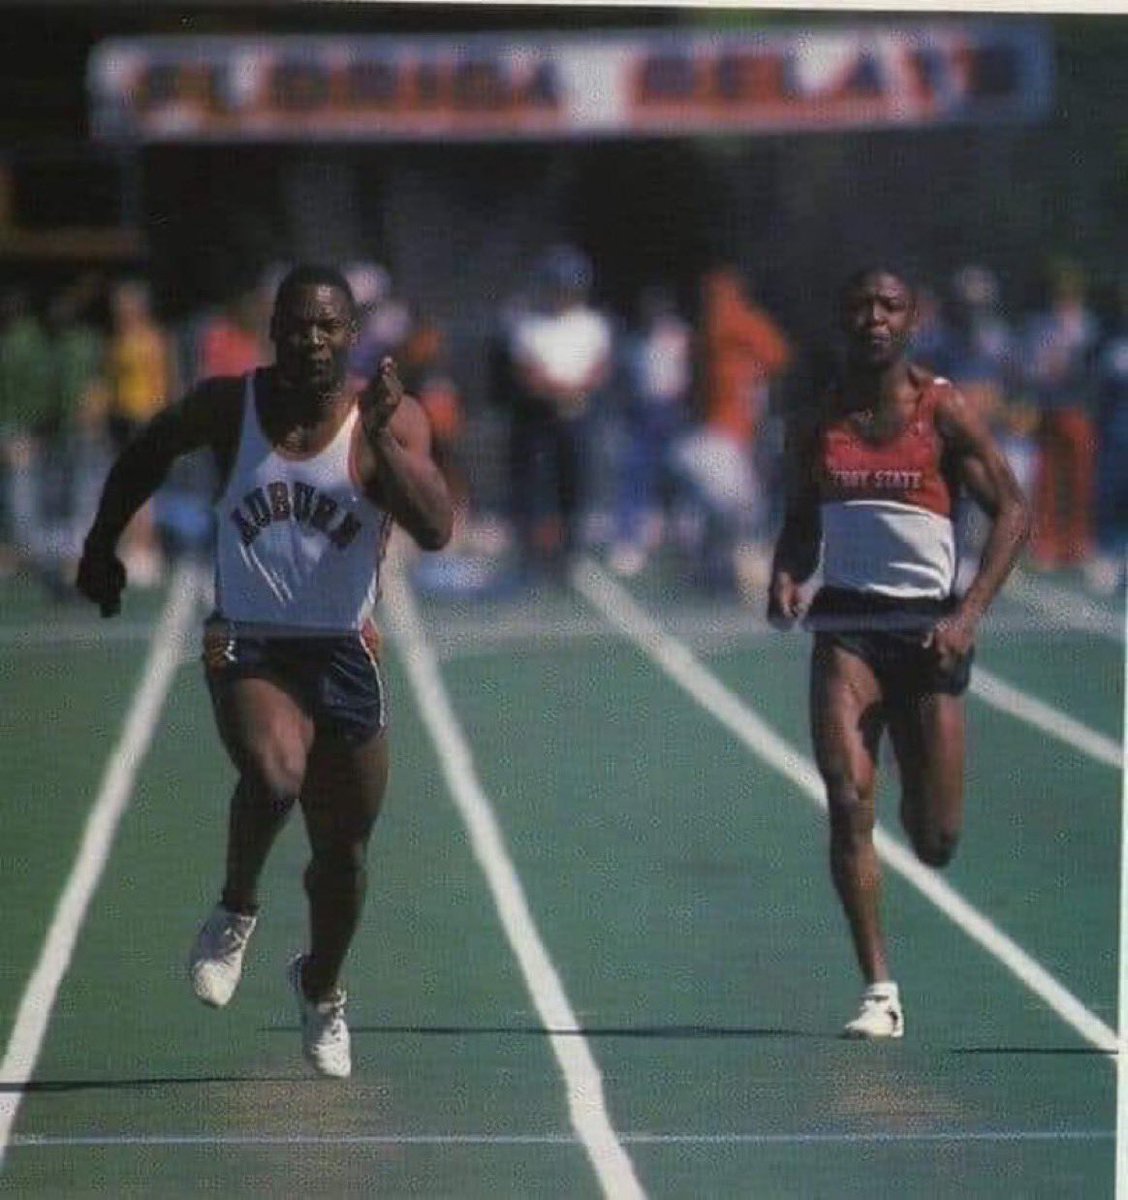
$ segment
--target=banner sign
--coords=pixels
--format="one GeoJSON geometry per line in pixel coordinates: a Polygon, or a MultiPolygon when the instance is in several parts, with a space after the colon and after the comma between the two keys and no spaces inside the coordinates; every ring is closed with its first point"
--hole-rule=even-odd
{"type": "Polygon", "coordinates": [[[96,45],[87,70],[93,133],[102,139],[135,141],[466,140],[678,136],[727,132],[766,133],[907,127],[963,122],[1030,120],[1046,112],[1052,89],[1051,49],[1047,32],[1037,23],[963,20],[918,24],[756,33],[640,32],[602,36],[494,35],[395,37],[288,36],[146,37],[113,39],[96,45]]]}

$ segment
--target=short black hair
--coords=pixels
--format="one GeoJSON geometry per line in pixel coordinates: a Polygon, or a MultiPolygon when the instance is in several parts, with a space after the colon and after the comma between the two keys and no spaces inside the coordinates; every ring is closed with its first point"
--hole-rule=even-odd
{"type": "Polygon", "coordinates": [[[350,318],[355,321],[358,315],[358,307],[351,287],[342,272],[335,267],[319,264],[307,263],[297,265],[290,269],[281,280],[276,290],[273,311],[275,316],[299,289],[311,287],[325,286],[341,292],[347,299],[350,318]]]}
{"type": "Polygon", "coordinates": [[[885,275],[896,279],[903,284],[908,291],[914,303],[917,299],[918,289],[911,273],[896,265],[878,262],[861,267],[850,272],[838,289],[838,299],[840,303],[845,301],[846,297],[866,280],[878,275],[885,275]]]}

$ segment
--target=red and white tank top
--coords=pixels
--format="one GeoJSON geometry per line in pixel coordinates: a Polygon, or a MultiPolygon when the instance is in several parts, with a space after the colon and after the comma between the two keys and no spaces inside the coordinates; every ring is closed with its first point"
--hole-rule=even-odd
{"type": "Polygon", "coordinates": [[[380,568],[391,524],[391,517],[367,498],[351,466],[352,437],[358,415],[354,405],[330,443],[315,455],[299,456],[281,452],[269,442],[262,429],[255,404],[255,373],[246,376],[239,444],[226,486],[215,504],[217,531],[215,591],[217,611],[228,620],[284,632],[343,632],[360,628],[379,598],[380,568]]]}
{"type": "Polygon", "coordinates": [[[953,517],[957,487],[944,468],[944,442],[936,425],[935,411],[940,389],[952,385],[938,377],[922,390],[915,413],[902,430],[886,441],[870,441],[847,415],[829,421],[820,431],[815,468],[820,499],[823,536],[822,572],[824,585],[903,598],[941,598],[950,594],[954,584],[956,564],[953,517]]]}

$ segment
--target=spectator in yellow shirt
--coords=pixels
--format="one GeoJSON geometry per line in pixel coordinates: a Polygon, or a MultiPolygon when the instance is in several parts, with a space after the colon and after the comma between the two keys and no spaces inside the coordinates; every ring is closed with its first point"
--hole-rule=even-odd
{"type": "MultiPolygon", "coordinates": [[[[153,313],[148,283],[138,279],[125,279],[115,285],[110,296],[111,328],[107,354],[106,379],[109,405],[108,424],[112,439],[119,449],[166,404],[167,398],[178,390],[172,341],[153,313]]],[[[162,561],[151,502],[137,513],[126,532],[124,550],[131,580],[142,586],[158,582],[162,573],[162,561]]]]}

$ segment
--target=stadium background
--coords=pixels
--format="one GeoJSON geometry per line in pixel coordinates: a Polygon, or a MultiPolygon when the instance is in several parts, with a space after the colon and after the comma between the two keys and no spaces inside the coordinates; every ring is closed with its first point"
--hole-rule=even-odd
{"type": "MultiPolygon", "coordinates": [[[[611,1117],[653,1196],[1111,1196],[1116,1096],[1109,1052],[1117,1013],[1118,868],[1124,693],[1124,596],[1095,597],[1075,570],[1048,579],[1022,569],[985,633],[972,709],[968,840],[947,879],[1081,998],[1083,1013],[998,962],[890,868],[894,950],[910,981],[912,1035],[894,1058],[834,1039],[855,979],[822,861],[823,825],[803,763],[805,641],[777,639],[745,602],[697,593],[658,566],[624,586],[588,563],[570,588],[460,602],[435,594],[389,607],[389,670],[396,703],[397,784],[374,846],[374,901],[350,968],[358,1077],[331,1098],[294,1064],[295,1027],[273,967],[301,922],[301,834],[289,830],[266,882],[272,914],[240,1006],[207,1025],[182,986],[179,956],[210,899],[229,777],[217,751],[194,658],[205,580],[173,642],[170,690],[56,1001],[39,1061],[19,1066],[32,974],[164,604],[177,587],[130,591],[119,623],[46,601],[39,580],[20,573],[0,580],[5,845],[0,882],[11,906],[0,1005],[9,1044],[0,1094],[6,1181],[22,1195],[268,1193],[297,1180],[306,1195],[633,1195],[570,1127],[554,1053],[588,1040],[603,1067],[611,1117]],[[415,680],[420,641],[430,646],[545,938],[578,1011],[578,1029],[530,1004],[450,796],[449,762],[422,715],[434,702],[415,680]],[[679,638],[713,677],[706,683],[662,637],[679,638]],[[740,708],[761,711],[784,745],[762,730],[740,708]]],[[[84,268],[151,276],[160,315],[173,327],[286,258],[375,259],[443,324],[468,415],[467,462],[481,507],[502,508],[504,415],[490,397],[483,345],[499,303],[546,241],[570,240],[592,256],[598,304],[622,319],[657,262],[691,309],[701,274],[715,260],[736,262],[803,353],[779,401],[803,394],[843,264],[890,256],[939,284],[964,261],[993,269],[1012,313],[1034,307],[1048,259],[1082,263],[1099,297],[1116,285],[1127,253],[1128,141],[1124,125],[1128,23],[1114,16],[991,17],[991,23],[1031,29],[1050,57],[1044,100],[1015,120],[654,138],[130,145],[91,138],[90,53],[107,38],[183,35],[523,36],[744,34],[913,27],[920,14],[707,11],[337,5],[51,5],[7,3],[0,61],[4,274],[41,299],[84,268]]]]}
{"type": "Polygon", "coordinates": [[[539,139],[374,139],[201,142],[176,136],[134,141],[91,137],[90,52],[108,38],[154,35],[436,35],[457,48],[460,36],[507,32],[535,40],[638,30],[678,40],[708,31],[737,33],[896,27],[926,20],[923,13],[714,12],[672,8],[584,9],[577,13],[546,7],[343,5],[9,5],[0,84],[3,181],[0,250],[11,279],[25,278],[41,297],[83,265],[145,270],[162,317],[175,323],[247,286],[269,263],[301,257],[377,261],[390,270],[396,289],[435,317],[448,338],[453,371],[472,415],[472,465],[483,504],[501,503],[496,473],[497,425],[482,348],[503,299],[524,282],[533,255],[548,241],[574,241],[594,260],[597,303],[625,320],[641,288],[659,273],[692,313],[701,276],[710,264],[730,260],[748,273],[758,296],[805,355],[790,373],[789,387],[805,387],[804,363],[825,338],[831,294],[843,266],[887,256],[939,288],[960,263],[984,263],[1001,279],[1003,309],[1014,314],[1037,307],[1048,261],[1066,257],[1083,265],[1097,294],[1114,285],[1128,236],[1121,216],[1128,195],[1122,66],[1128,31],[1117,16],[995,16],[985,25],[1027,28],[1044,43],[1049,69],[1042,96],[1014,119],[916,121],[844,129],[834,120],[799,131],[649,137],[611,136],[539,139]],[[332,219],[310,219],[312,201],[332,219]]]}

